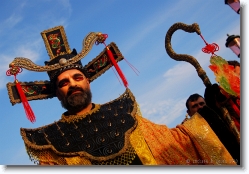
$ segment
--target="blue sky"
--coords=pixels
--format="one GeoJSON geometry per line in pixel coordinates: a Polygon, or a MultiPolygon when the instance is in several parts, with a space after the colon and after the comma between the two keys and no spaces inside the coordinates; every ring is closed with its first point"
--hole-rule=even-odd
{"type": "MultiPolygon", "coordinates": [[[[189,95],[195,93],[204,94],[205,86],[198,76],[194,67],[186,62],[179,62],[172,59],[166,54],[164,43],[166,33],[170,26],[177,22],[182,22],[187,24],[198,23],[203,36],[208,43],[217,43],[221,49],[216,54],[227,60],[240,60],[231,50],[225,47],[226,34],[240,35],[240,15],[236,14],[230,7],[224,4],[224,0],[191,0],[179,0],[171,1],[159,0],[155,1],[149,0],[118,1],[114,0],[105,1],[97,0],[87,2],[78,0],[71,1],[67,0],[39,0],[35,1],[21,0],[1,1],[0,30],[0,82],[1,107],[0,138],[1,145],[0,152],[0,165],[16,165],[33,164],[26,155],[24,144],[20,135],[20,127],[34,128],[51,123],[59,119],[64,110],[56,98],[52,99],[29,102],[36,116],[36,122],[33,124],[27,120],[22,104],[11,105],[7,92],[6,84],[13,81],[13,77],[5,76],[8,65],[15,57],[25,57],[30,59],[38,65],[44,65],[44,61],[49,60],[40,32],[47,29],[60,25],[64,26],[68,40],[71,49],[76,48],[79,52],[82,48],[82,41],[89,32],[101,32],[109,35],[105,43],[115,42],[126,59],[140,71],[138,77],[124,60],[119,64],[128,81],[131,90],[140,106],[143,116],[158,124],[164,124],[170,127],[174,127],[184,119],[186,112],[185,102],[189,95]]],[[[210,56],[200,50],[206,45],[196,33],[187,33],[180,30],[173,35],[172,40],[173,49],[178,53],[191,55],[195,57],[206,72],[211,82],[216,83],[212,71],[208,68],[210,56]]],[[[111,69],[91,84],[94,103],[105,103],[116,98],[126,90],[120,83],[111,69]]],[[[18,80],[24,82],[44,80],[49,80],[46,72],[31,72],[24,69],[22,73],[17,76],[18,80]]],[[[84,65],[94,58],[105,48],[102,44],[94,47],[91,51],[82,61],[84,65]]]]}

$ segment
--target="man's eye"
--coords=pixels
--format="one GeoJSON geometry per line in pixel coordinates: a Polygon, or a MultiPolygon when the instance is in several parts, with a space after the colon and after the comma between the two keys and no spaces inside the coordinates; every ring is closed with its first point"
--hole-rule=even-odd
{"type": "Polygon", "coordinates": [[[69,83],[67,82],[63,82],[59,83],[58,87],[59,85],[59,88],[61,88],[67,85],[69,83]]]}
{"type": "Polygon", "coordinates": [[[79,81],[83,80],[83,77],[76,77],[75,80],[79,81]]]}
{"type": "Polygon", "coordinates": [[[69,82],[66,82],[62,83],[62,86],[66,86],[68,83],[69,82]]]}
{"type": "Polygon", "coordinates": [[[206,103],[203,102],[201,102],[200,105],[202,106],[206,103]]]}

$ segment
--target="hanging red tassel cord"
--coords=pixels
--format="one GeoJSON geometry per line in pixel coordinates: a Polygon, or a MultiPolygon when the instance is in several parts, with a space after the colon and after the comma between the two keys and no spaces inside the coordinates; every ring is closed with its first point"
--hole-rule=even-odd
{"type": "Polygon", "coordinates": [[[12,66],[8,71],[7,69],[6,75],[9,76],[14,75],[15,82],[16,86],[18,92],[22,103],[27,117],[29,121],[30,120],[33,124],[36,120],[36,119],[31,107],[30,106],[26,97],[24,93],[20,84],[16,78],[16,75],[21,72],[22,72],[22,69],[18,67],[12,66]]]}
{"type": "Polygon", "coordinates": [[[122,84],[117,74],[116,75],[116,71],[112,68],[114,67],[111,67],[112,70],[118,80],[121,85],[122,85],[122,84]]]}
{"type": "Polygon", "coordinates": [[[219,50],[219,47],[216,43],[208,44],[205,40],[201,34],[200,35],[200,36],[205,43],[207,45],[203,48],[202,49],[203,52],[208,54],[212,53],[211,57],[216,54],[213,53],[219,50]]]}
{"type": "Polygon", "coordinates": [[[118,65],[115,59],[114,58],[113,54],[112,53],[109,49],[110,48],[106,46],[105,43],[104,44],[106,47],[108,56],[114,66],[117,71],[119,75],[122,80],[123,83],[126,88],[128,87],[128,83],[122,71],[118,65]]]}
{"type": "MultiPolygon", "coordinates": [[[[131,68],[135,73],[137,76],[139,72],[140,73],[130,62],[127,62],[129,61],[125,59],[125,58],[123,58],[131,68]]],[[[116,55],[119,56],[119,54],[116,55]]]]}
{"type": "Polygon", "coordinates": [[[111,51],[107,45],[106,45],[104,41],[105,41],[108,36],[107,34],[103,34],[99,33],[98,35],[100,39],[97,42],[96,40],[96,45],[100,44],[98,43],[103,43],[105,45],[107,52],[109,58],[111,62],[115,68],[119,75],[122,80],[123,83],[126,88],[128,87],[128,83],[122,71],[118,65],[111,51]]]}

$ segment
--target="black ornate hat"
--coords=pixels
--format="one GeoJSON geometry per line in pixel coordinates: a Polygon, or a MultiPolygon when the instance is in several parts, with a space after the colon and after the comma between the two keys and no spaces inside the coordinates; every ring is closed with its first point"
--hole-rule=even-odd
{"type": "Polygon", "coordinates": [[[13,60],[10,64],[10,68],[7,72],[7,75],[12,75],[16,76],[23,68],[31,71],[44,72],[44,71],[48,73],[50,80],[43,81],[25,82],[18,82],[16,79],[14,83],[7,83],[7,88],[10,100],[12,105],[23,102],[18,87],[17,83],[19,83],[27,101],[32,100],[37,100],[51,98],[55,97],[54,85],[54,81],[59,74],[66,70],[74,68],[78,69],[84,73],[88,77],[90,82],[96,79],[117,62],[123,60],[123,55],[119,50],[116,44],[112,42],[96,57],[85,66],[82,65],[81,60],[83,58],[88,54],[92,47],[94,43],[103,43],[107,35],[99,33],[91,32],[84,38],[82,51],[78,53],[74,48],[71,52],[63,26],[59,26],[43,31],[41,34],[45,44],[50,60],[45,62],[45,66],[41,66],[37,65],[27,58],[18,57],[13,60]],[[115,62],[109,60],[111,52],[112,57],[115,62]]]}

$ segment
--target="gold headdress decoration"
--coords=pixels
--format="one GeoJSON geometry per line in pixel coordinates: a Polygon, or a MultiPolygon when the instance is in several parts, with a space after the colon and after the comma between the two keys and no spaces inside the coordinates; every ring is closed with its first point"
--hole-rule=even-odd
{"type": "Polygon", "coordinates": [[[65,70],[75,68],[80,70],[88,77],[90,82],[91,82],[100,76],[111,67],[114,65],[124,83],[126,88],[128,84],[122,72],[116,63],[123,60],[123,55],[119,50],[116,44],[112,42],[108,45],[106,45],[105,49],[95,58],[86,65],[84,66],[82,65],[81,60],[83,58],[89,53],[92,48],[94,44],[104,43],[107,37],[107,34],[102,34],[98,32],[90,32],[84,39],[82,44],[82,50],[77,54],[76,50],[71,51],[69,46],[65,32],[63,26],[58,26],[42,32],[41,34],[45,44],[50,60],[45,62],[44,66],[37,65],[28,58],[18,57],[13,60],[9,65],[10,69],[6,73],[7,76],[14,75],[15,80],[14,83],[7,83],[7,87],[10,101],[13,105],[17,103],[23,103],[27,117],[31,122],[35,122],[35,117],[32,110],[27,102],[31,100],[36,100],[52,98],[55,96],[54,85],[54,81],[59,74],[65,70]],[[17,74],[22,72],[23,69],[39,72],[47,72],[51,81],[18,82],[16,78],[17,74]]]}

